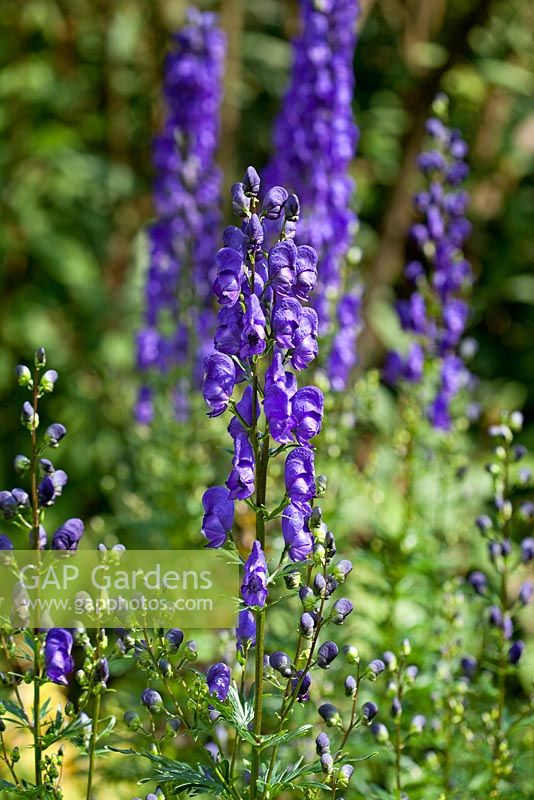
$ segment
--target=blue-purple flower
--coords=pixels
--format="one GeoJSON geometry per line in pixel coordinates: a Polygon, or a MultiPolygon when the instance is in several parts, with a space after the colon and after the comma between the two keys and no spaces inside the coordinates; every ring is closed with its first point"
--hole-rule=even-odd
{"type": "Polygon", "coordinates": [[[208,541],[208,546],[216,548],[222,546],[226,540],[228,534],[231,530],[234,522],[234,503],[229,498],[229,491],[225,487],[219,486],[208,488],[203,496],[202,501],[204,510],[204,514],[202,526],[202,533],[208,541]]]}
{"type": "Polygon", "coordinates": [[[51,546],[53,550],[61,550],[76,551],[80,540],[84,532],[84,524],[82,520],[77,518],[68,519],[68,520],[56,530],[52,537],[51,546]]]}
{"type": "Polygon", "coordinates": [[[263,551],[258,540],[253,543],[251,552],[244,566],[244,575],[241,587],[241,594],[245,605],[262,607],[265,605],[267,597],[267,578],[268,574],[267,565],[263,551]]]}
{"type": "Polygon", "coordinates": [[[68,630],[59,628],[49,629],[46,637],[44,653],[45,663],[45,670],[48,677],[53,682],[64,685],[68,685],[68,675],[74,670],[74,662],[71,655],[73,643],[73,638],[71,634],[68,630]]]}
{"type": "Polygon", "coordinates": [[[206,679],[209,691],[209,693],[216,696],[220,701],[224,701],[228,694],[230,685],[231,675],[228,665],[222,662],[220,662],[211,666],[207,673],[206,679]]]}
{"type": "Polygon", "coordinates": [[[290,452],[286,458],[285,471],[285,482],[287,495],[294,504],[300,504],[307,503],[315,496],[316,490],[314,466],[314,455],[312,451],[303,447],[297,447],[290,452]]]}
{"type": "Polygon", "coordinates": [[[236,380],[236,370],[234,362],[229,356],[222,353],[212,353],[205,358],[204,365],[204,371],[203,396],[210,409],[208,416],[213,417],[218,416],[224,412],[227,408],[233,392],[236,380]]]}

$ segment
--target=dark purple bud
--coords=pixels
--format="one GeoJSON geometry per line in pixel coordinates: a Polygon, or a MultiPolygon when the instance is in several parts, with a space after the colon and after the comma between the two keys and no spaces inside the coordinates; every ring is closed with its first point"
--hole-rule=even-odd
{"type": "Polygon", "coordinates": [[[269,662],[271,667],[276,671],[280,673],[283,677],[288,678],[295,674],[295,670],[292,664],[290,657],[282,651],[277,651],[270,655],[269,662]]]}
{"type": "Polygon", "coordinates": [[[38,497],[40,506],[46,507],[52,505],[54,501],[56,492],[55,491],[55,487],[51,477],[45,476],[38,485],[38,497]]]}
{"type": "Polygon", "coordinates": [[[474,571],[469,575],[468,581],[478,595],[484,595],[487,589],[487,580],[485,574],[480,571],[474,571]]]}
{"type": "Polygon", "coordinates": [[[516,640],[511,646],[508,652],[508,659],[510,664],[514,665],[518,663],[521,657],[525,647],[523,640],[516,640]]]}
{"type": "Polygon", "coordinates": [[[353,611],[353,605],[347,598],[342,598],[337,600],[333,607],[331,619],[334,624],[341,625],[345,620],[353,611]]]}
{"type": "Polygon", "coordinates": [[[391,715],[395,720],[401,715],[403,710],[402,705],[399,699],[395,697],[392,702],[390,712],[391,710],[391,715]]]}
{"type": "Polygon", "coordinates": [[[0,551],[13,550],[14,548],[13,544],[9,537],[8,537],[4,535],[0,535],[0,551]]]}
{"type": "Polygon", "coordinates": [[[326,733],[322,732],[316,737],[316,749],[317,755],[322,755],[322,754],[330,751],[330,741],[326,733]]]}
{"type": "Polygon", "coordinates": [[[514,460],[517,462],[524,458],[528,453],[528,449],[523,445],[519,444],[514,446],[513,450],[514,460]]]}
{"type": "Polygon", "coordinates": [[[106,685],[109,680],[110,675],[109,668],[109,664],[107,658],[100,658],[95,666],[95,676],[97,680],[106,685]]]}
{"type": "Polygon", "coordinates": [[[295,222],[298,221],[300,214],[300,205],[299,200],[296,194],[290,194],[284,204],[284,213],[287,220],[295,222]]]}
{"type": "Polygon", "coordinates": [[[326,585],[326,580],[322,573],[318,573],[315,577],[313,583],[313,592],[317,597],[321,597],[325,595],[326,585]]]}
{"type": "Polygon", "coordinates": [[[291,683],[293,692],[297,691],[297,702],[307,702],[310,698],[311,677],[309,673],[303,675],[303,671],[301,669],[292,679],[291,683]]]}
{"type": "Polygon", "coordinates": [[[219,700],[224,701],[228,694],[230,686],[231,675],[229,667],[224,662],[219,662],[219,663],[212,665],[208,671],[206,678],[207,683],[210,694],[217,696],[219,700]]]}
{"type": "Polygon", "coordinates": [[[357,682],[354,676],[349,675],[345,678],[344,685],[345,695],[348,697],[354,697],[357,689],[357,682]]]}
{"type": "Polygon", "coordinates": [[[141,697],[141,701],[143,705],[147,708],[150,713],[157,713],[163,710],[163,701],[161,695],[155,690],[148,688],[143,691],[141,697]]]}
{"type": "Polygon", "coordinates": [[[44,347],[41,346],[36,349],[34,357],[34,362],[36,367],[43,368],[46,364],[46,352],[44,347]]]}
{"type": "Polygon", "coordinates": [[[461,659],[460,665],[461,663],[462,672],[466,678],[471,679],[475,676],[477,669],[478,664],[476,659],[470,656],[466,656],[461,659]]]}
{"type": "Polygon", "coordinates": [[[370,701],[366,701],[362,706],[361,712],[362,714],[362,719],[365,724],[369,724],[374,718],[378,712],[378,707],[374,702],[370,701]]]}
{"type": "Polygon", "coordinates": [[[341,722],[341,718],[339,714],[338,709],[333,704],[329,703],[323,703],[318,709],[318,713],[329,726],[339,725],[341,722]]]}
{"type": "Polygon", "coordinates": [[[0,491],[0,510],[5,520],[11,520],[15,515],[18,509],[18,503],[16,499],[11,492],[7,491],[0,491]]]}
{"type": "Polygon", "coordinates": [[[288,192],[283,187],[275,186],[268,191],[265,196],[262,207],[262,213],[264,217],[271,220],[275,220],[279,218],[284,204],[288,197],[288,192]]]}
{"type": "Polygon", "coordinates": [[[166,631],[165,638],[168,652],[172,653],[176,653],[180,647],[183,641],[184,637],[183,631],[177,628],[173,628],[166,631]]]}
{"type": "Polygon", "coordinates": [[[323,669],[328,669],[337,656],[339,651],[337,645],[332,641],[328,641],[320,645],[317,656],[317,665],[323,669]]]}
{"type": "Polygon", "coordinates": [[[253,166],[249,166],[246,170],[243,179],[243,184],[242,184],[244,192],[247,197],[254,197],[258,195],[261,183],[259,175],[253,166]]]}
{"type": "Polygon", "coordinates": [[[52,423],[46,430],[45,434],[45,438],[50,446],[54,448],[58,446],[59,443],[67,433],[66,427],[59,423],[52,423]]]}

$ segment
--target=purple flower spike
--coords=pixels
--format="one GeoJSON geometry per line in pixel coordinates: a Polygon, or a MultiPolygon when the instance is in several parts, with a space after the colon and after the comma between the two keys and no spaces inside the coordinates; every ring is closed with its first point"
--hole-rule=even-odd
{"type": "Polygon", "coordinates": [[[245,564],[243,582],[241,586],[241,592],[244,603],[248,606],[253,606],[264,607],[267,597],[267,578],[268,574],[266,561],[260,543],[256,540],[253,544],[251,552],[245,564]]]}
{"type": "Polygon", "coordinates": [[[285,471],[285,482],[287,495],[294,504],[300,505],[308,503],[315,496],[316,492],[314,465],[314,456],[312,451],[303,447],[298,447],[291,451],[286,458],[285,471]]]}
{"type": "Polygon", "coordinates": [[[215,695],[220,701],[224,701],[228,695],[230,684],[231,676],[229,667],[225,663],[221,662],[211,666],[207,673],[206,680],[210,694],[215,695]]]}
{"type": "Polygon", "coordinates": [[[48,631],[45,643],[45,668],[48,678],[55,683],[64,685],[68,685],[68,675],[74,670],[74,662],[71,655],[73,640],[71,633],[67,629],[56,628],[48,631]]]}
{"type": "Polygon", "coordinates": [[[232,530],[234,519],[234,503],[229,498],[229,492],[225,487],[219,486],[208,488],[204,494],[202,500],[204,510],[204,514],[202,526],[202,533],[208,541],[208,546],[214,548],[220,547],[225,543],[228,533],[232,530]]]}
{"type": "Polygon", "coordinates": [[[236,379],[236,374],[235,365],[232,359],[228,356],[221,353],[213,353],[206,357],[204,364],[205,376],[204,374],[203,396],[210,409],[208,416],[213,417],[218,416],[226,410],[234,388],[236,379]]]}

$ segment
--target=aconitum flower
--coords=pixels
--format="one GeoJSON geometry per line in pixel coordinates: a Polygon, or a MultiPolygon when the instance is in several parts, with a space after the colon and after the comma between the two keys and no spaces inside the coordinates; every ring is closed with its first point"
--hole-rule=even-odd
{"type": "Polygon", "coordinates": [[[84,533],[84,524],[82,520],[77,518],[73,518],[68,520],[59,528],[55,532],[52,537],[52,541],[51,546],[53,550],[66,550],[73,551],[77,550],[78,544],[84,533]]]}
{"type": "Polygon", "coordinates": [[[44,654],[45,662],[45,670],[48,678],[53,682],[64,685],[68,685],[68,675],[74,670],[74,662],[71,655],[73,643],[73,639],[71,634],[68,630],[59,628],[49,629],[46,637],[44,654]]]}
{"type": "Polygon", "coordinates": [[[484,573],[478,570],[474,570],[469,576],[468,580],[471,585],[476,593],[480,595],[486,594],[487,586],[487,579],[484,573]]]}
{"type": "MultiPolygon", "coordinates": [[[[144,376],[145,386],[141,387],[135,410],[139,423],[149,424],[154,416],[147,397],[147,383],[154,372],[173,375],[180,369],[179,385],[183,396],[184,384],[200,381],[202,360],[212,347],[210,343],[215,321],[211,305],[211,289],[213,278],[213,255],[220,229],[220,197],[221,175],[215,161],[219,130],[219,120],[224,62],[225,40],[215,15],[191,10],[185,27],[173,37],[170,51],[166,58],[163,90],[166,108],[163,129],[154,140],[153,157],[156,176],[154,187],[155,220],[148,229],[149,266],[146,278],[143,328],[137,336],[137,367],[144,376]]],[[[183,404],[174,402],[179,414],[184,414],[183,404]]]]}
{"type": "Polygon", "coordinates": [[[508,659],[511,665],[516,665],[519,661],[523,653],[525,646],[524,642],[522,640],[518,640],[513,643],[509,649],[508,655],[508,659]]]}
{"type": "Polygon", "coordinates": [[[237,648],[242,652],[255,645],[256,641],[256,621],[253,613],[250,609],[246,608],[239,612],[238,623],[236,630],[237,648]]]}
{"type": "Polygon", "coordinates": [[[218,416],[226,410],[234,388],[236,380],[236,371],[234,361],[228,356],[221,353],[212,353],[205,358],[204,365],[204,373],[203,396],[210,409],[208,416],[213,417],[218,416]]]}
{"type": "MultiPolygon", "coordinates": [[[[290,83],[275,125],[275,155],[265,173],[268,183],[283,183],[296,192],[300,201],[301,222],[296,233],[296,245],[310,244],[319,255],[318,285],[313,302],[319,316],[321,333],[328,332],[332,324],[331,315],[343,287],[342,266],[355,233],[357,220],[350,206],[354,186],[349,170],[356,151],[358,131],[352,117],[352,98],[354,90],[353,58],[356,41],[356,22],[359,11],[358,0],[338,0],[334,3],[319,4],[311,0],[301,0],[301,33],[293,44],[294,57],[290,83]]],[[[327,366],[334,389],[344,388],[350,368],[355,360],[356,325],[343,339],[336,339],[327,366]],[[351,347],[353,355],[349,358],[344,347],[351,347]]]]}
{"type": "Polygon", "coordinates": [[[143,692],[141,696],[141,701],[144,706],[148,709],[150,713],[156,713],[160,712],[163,708],[163,701],[161,695],[157,691],[150,688],[146,688],[143,692]]]}
{"type": "Polygon", "coordinates": [[[301,510],[301,508],[294,505],[288,505],[282,513],[282,530],[285,544],[288,549],[288,553],[291,560],[296,562],[305,560],[311,552],[313,545],[313,539],[307,521],[311,510],[301,510]]]}
{"type": "Polygon", "coordinates": [[[301,703],[306,702],[310,699],[310,691],[312,680],[309,672],[305,673],[301,670],[299,670],[291,682],[292,691],[297,693],[296,694],[297,701],[301,703]]]}
{"type": "Polygon", "coordinates": [[[244,603],[248,606],[253,606],[264,607],[267,597],[267,576],[268,574],[266,561],[260,544],[257,539],[253,544],[251,552],[245,564],[243,581],[241,587],[241,593],[244,603]]]}
{"type": "Polygon", "coordinates": [[[172,653],[177,652],[180,647],[182,643],[184,638],[184,634],[182,630],[177,628],[172,628],[167,631],[165,635],[165,639],[167,644],[168,651],[172,653]]]}
{"type": "MultiPolygon", "coordinates": [[[[397,353],[389,356],[384,373],[385,381],[394,385],[401,379],[416,383],[422,380],[424,363],[435,364],[435,394],[428,408],[428,416],[433,427],[447,431],[452,426],[451,402],[461,389],[469,385],[471,378],[461,358],[466,351],[462,348],[461,341],[468,319],[469,309],[462,295],[472,282],[471,268],[464,256],[462,248],[471,226],[465,217],[468,195],[459,187],[469,172],[465,159],[467,147],[457,131],[447,127],[441,119],[434,117],[427,121],[427,132],[432,141],[432,149],[422,154],[418,162],[427,184],[424,190],[416,195],[415,206],[423,220],[413,226],[411,233],[411,246],[417,257],[410,259],[405,269],[405,275],[412,288],[411,297],[396,304],[402,328],[417,337],[418,350],[411,349],[408,358],[397,353]]],[[[443,106],[447,98],[441,97],[435,107],[443,106]]]]}
{"type": "Polygon", "coordinates": [[[339,651],[337,645],[332,641],[328,641],[320,645],[317,656],[317,665],[323,669],[327,669],[337,656],[339,651]]]}
{"type": "Polygon", "coordinates": [[[314,455],[312,451],[303,447],[297,447],[290,452],[286,458],[285,471],[285,482],[287,494],[291,501],[296,505],[307,503],[315,496],[316,492],[314,465],[314,455]]]}
{"type": "Polygon", "coordinates": [[[204,494],[202,500],[204,510],[204,514],[202,526],[202,533],[208,541],[208,546],[216,548],[222,546],[226,540],[228,533],[232,530],[234,519],[234,504],[229,498],[229,491],[225,487],[219,486],[208,488],[204,494]]]}
{"type": "Polygon", "coordinates": [[[14,548],[13,543],[9,537],[4,535],[0,535],[0,550],[13,550],[14,548]]]}
{"type": "Polygon", "coordinates": [[[314,386],[307,386],[297,391],[292,400],[292,408],[293,428],[297,441],[302,445],[308,445],[311,439],[315,437],[320,432],[322,425],[324,405],[324,398],[321,390],[314,386]]]}
{"type": "Polygon", "coordinates": [[[291,659],[284,651],[276,651],[269,656],[269,663],[272,668],[273,669],[278,672],[284,677],[288,678],[292,676],[295,672],[291,659]]]}
{"type": "Polygon", "coordinates": [[[231,675],[229,667],[225,663],[221,662],[211,666],[207,673],[206,680],[210,694],[214,694],[219,700],[224,701],[228,694],[230,685],[231,675]]]}
{"type": "Polygon", "coordinates": [[[374,702],[370,701],[366,701],[362,706],[361,713],[362,713],[362,717],[366,724],[370,724],[370,723],[378,713],[378,707],[374,702]]]}

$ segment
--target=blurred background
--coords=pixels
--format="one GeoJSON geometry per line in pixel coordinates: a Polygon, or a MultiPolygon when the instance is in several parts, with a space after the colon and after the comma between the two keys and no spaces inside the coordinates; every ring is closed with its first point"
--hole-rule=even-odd
{"type": "MultiPolygon", "coordinates": [[[[130,510],[142,519],[144,488],[157,498],[153,466],[138,462],[147,433],[134,426],[131,413],[138,382],[134,372],[134,333],[141,314],[143,270],[146,264],[142,228],[151,219],[151,139],[161,123],[161,66],[171,32],[182,24],[188,3],[174,0],[3,0],[0,18],[0,318],[0,485],[12,482],[11,456],[21,448],[16,427],[21,399],[11,369],[42,343],[49,351],[49,364],[62,373],[56,394],[47,404],[50,415],[68,425],[71,443],[62,464],[70,474],[70,489],[63,499],[61,513],[96,518],[113,508],[118,529],[122,525],[118,505],[131,525],[130,510]]],[[[461,127],[470,146],[470,216],[475,228],[467,248],[478,278],[471,329],[481,345],[473,367],[491,404],[533,410],[534,281],[532,231],[534,126],[532,43],[534,8],[529,0],[364,0],[355,66],[357,82],[355,113],[362,137],[352,169],[359,189],[354,200],[361,222],[358,243],[363,251],[363,273],[367,288],[368,326],[360,341],[363,366],[382,363],[381,321],[402,269],[406,234],[412,215],[410,197],[417,180],[414,166],[431,100],[439,88],[450,94],[452,123],[461,127]]],[[[298,6],[293,0],[225,0],[219,3],[199,3],[200,8],[219,10],[229,41],[220,162],[228,183],[238,178],[249,162],[261,168],[270,154],[272,123],[289,76],[291,35],[296,31],[298,6]]]]}

